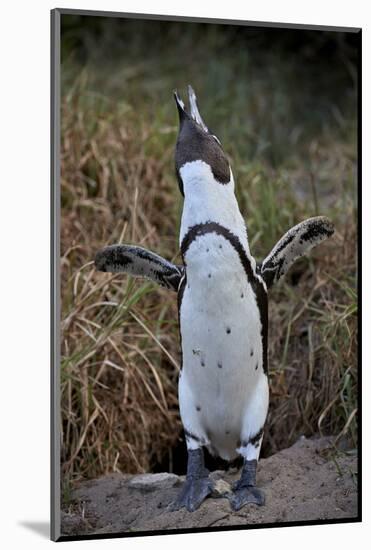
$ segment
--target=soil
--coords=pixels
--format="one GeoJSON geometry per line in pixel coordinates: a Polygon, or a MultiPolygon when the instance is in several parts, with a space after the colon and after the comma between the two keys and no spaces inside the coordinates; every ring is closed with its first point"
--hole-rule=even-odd
{"type": "Polygon", "coordinates": [[[184,509],[174,512],[168,510],[169,504],[173,501],[181,487],[185,477],[172,474],[148,474],[140,476],[113,474],[94,480],[83,482],[73,491],[72,500],[68,508],[62,512],[62,535],[75,535],[143,532],[149,531],[250,525],[352,518],[357,518],[357,456],[355,451],[340,451],[333,446],[334,438],[321,438],[307,439],[302,437],[295,445],[259,462],[257,484],[266,494],[266,504],[262,507],[250,504],[236,512],[232,512],[228,499],[221,496],[240,475],[236,468],[225,471],[212,472],[212,478],[217,482],[217,494],[205,500],[199,509],[191,514],[184,509]]]}

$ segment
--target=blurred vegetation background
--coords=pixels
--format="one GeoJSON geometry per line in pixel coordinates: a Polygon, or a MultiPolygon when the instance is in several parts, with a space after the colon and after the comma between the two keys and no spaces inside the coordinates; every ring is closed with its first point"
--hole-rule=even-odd
{"type": "Polygon", "coordinates": [[[263,457],[292,444],[300,435],[335,434],[356,446],[357,386],[357,226],[357,88],[358,36],[352,33],[258,28],[228,25],[135,20],[62,15],[61,247],[62,301],[61,429],[62,447],[61,465],[66,498],[72,481],[114,471],[133,472],[168,470],[185,473],[185,450],[177,402],[177,382],[180,356],[176,294],[128,277],[95,272],[92,262],[96,251],[104,245],[121,242],[139,244],[179,263],[178,236],[182,203],[174,172],[173,159],[178,123],[172,92],[176,87],[184,97],[188,82],[195,88],[204,120],[220,139],[231,161],[240,208],[246,220],[252,252],[260,261],[288,228],[309,216],[327,214],[336,224],[336,236],[301,260],[270,294],[270,336],[269,341],[271,401],[262,452],[263,457]]]}

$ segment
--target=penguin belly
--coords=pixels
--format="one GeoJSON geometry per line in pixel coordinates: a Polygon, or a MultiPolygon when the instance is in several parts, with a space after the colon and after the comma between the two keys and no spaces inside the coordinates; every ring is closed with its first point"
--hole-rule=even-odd
{"type": "Polygon", "coordinates": [[[183,367],[179,383],[179,400],[181,417],[185,431],[193,435],[194,440],[208,447],[211,452],[230,461],[238,455],[236,451],[242,439],[260,428],[265,419],[267,407],[267,389],[266,376],[263,371],[263,356],[260,315],[255,294],[250,284],[237,252],[229,240],[219,234],[210,233],[197,237],[189,246],[185,257],[187,278],[180,306],[180,326],[182,343],[183,367]]]}

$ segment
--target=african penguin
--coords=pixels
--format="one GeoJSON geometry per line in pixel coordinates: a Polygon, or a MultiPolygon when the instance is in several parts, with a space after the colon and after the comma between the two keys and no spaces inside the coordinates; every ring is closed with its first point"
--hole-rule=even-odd
{"type": "Polygon", "coordinates": [[[171,510],[183,508],[193,512],[213,490],[213,483],[204,464],[203,448],[228,461],[242,455],[243,463],[240,479],[234,486],[230,502],[233,509],[238,510],[247,503],[264,504],[264,494],[256,485],[256,471],[269,401],[267,344],[268,334],[268,309],[267,290],[285,274],[296,259],[334,233],[333,224],[325,217],[310,218],[292,228],[281,238],[261,265],[257,265],[250,251],[246,227],[234,193],[234,179],[229,163],[218,138],[209,131],[200,114],[194,90],[189,86],[189,112],[176,92],[174,94],[179,116],[179,130],[175,155],[175,166],[180,190],[184,198],[179,241],[183,264],[178,266],[143,248],[125,245],[115,245],[104,248],[97,253],[95,263],[97,270],[113,272],[122,271],[147,278],[177,292],[182,353],[182,365],[178,389],[180,413],[187,445],[188,461],[186,480],[171,510]]]}

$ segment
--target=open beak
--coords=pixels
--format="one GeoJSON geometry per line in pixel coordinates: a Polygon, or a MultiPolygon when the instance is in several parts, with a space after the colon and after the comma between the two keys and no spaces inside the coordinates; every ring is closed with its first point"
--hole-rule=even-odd
{"type": "Polygon", "coordinates": [[[209,129],[208,128],[204,122],[200,114],[197,103],[197,98],[195,93],[191,85],[188,85],[188,90],[189,100],[191,111],[191,117],[202,127],[205,132],[209,133],[209,129]]]}
{"type": "Polygon", "coordinates": [[[197,103],[197,98],[195,93],[191,85],[188,85],[188,93],[190,109],[190,113],[187,112],[184,103],[175,89],[174,95],[179,115],[180,121],[184,120],[184,118],[190,118],[196,122],[206,133],[210,133],[208,128],[204,122],[200,114],[197,103]]]}
{"type": "Polygon", "coordinates": [[[180,97],[177,92],[177,90],[174,90],[174,96],[176,103],[178,111],[179,118],[180,124],[186,119],[190,119],[189,115],[186,110],[185,105],[181,98],[180,97]]]}

